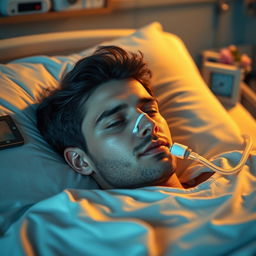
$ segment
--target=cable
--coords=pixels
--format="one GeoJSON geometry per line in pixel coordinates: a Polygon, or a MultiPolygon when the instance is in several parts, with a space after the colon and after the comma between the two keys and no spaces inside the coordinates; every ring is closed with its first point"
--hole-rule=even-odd
{"type": "Polygon", "coordinates": [[[253,145],[251,137],[244,135],[244,141],[246,145],[242,156],[238,164],[234,167],[233,167],[226,169],[220,167],[208,161],[208,160],[196,153],[186,146],[178,143],[175,143],[171,146],[170,151],[171,154],[181,159],[188,159],[196,161],[211,169],[224,175],[228,175],[236,173],[243,167],[246,162],[248,158],[253,145]]]}

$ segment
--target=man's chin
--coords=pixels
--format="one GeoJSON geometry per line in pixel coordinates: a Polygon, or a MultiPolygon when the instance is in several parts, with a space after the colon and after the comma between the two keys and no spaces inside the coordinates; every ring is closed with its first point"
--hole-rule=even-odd
{"type": "Polygon", "coordinates": [[[173,173],[175,172],[177,165],[177,161],[176,157],[174,157],[169,154],[168,155],[164,154],[161,153],[161,154],[155,156],[154,161],[156,161],[155,164],[162,169],[163,169],[172,174],[173,173]]]}
{"type": "Polygon", "coordinates": [[[170,160],[165,162],[161,163],[162,167],[165,171],[164,172],[163,179],[160,181],[163,183],[167,182],[175,173],[177,165],[177,160],[176,158],[172,158],[170,162],[170,160]]]}

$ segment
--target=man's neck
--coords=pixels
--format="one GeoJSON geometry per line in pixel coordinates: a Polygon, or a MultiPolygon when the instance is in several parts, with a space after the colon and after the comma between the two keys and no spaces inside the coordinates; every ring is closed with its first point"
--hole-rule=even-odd
{"type": "Polygon", "coordinates": [[[177,188],[184,188],[178,178],[175,172],[166,182],[161,185],[164,186],[165,186],[177,188]]]}

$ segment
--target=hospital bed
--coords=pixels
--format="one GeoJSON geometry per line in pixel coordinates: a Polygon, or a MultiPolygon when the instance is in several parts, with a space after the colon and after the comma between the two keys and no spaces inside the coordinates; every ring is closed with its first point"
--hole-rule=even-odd
{"type": "MultiPolygon", "coordinates": [[[[242,133],[249,133],[256,143],[256,121],[240,103],[227,111],[209,89],[181,39],[173,34],[165,32],[160,24],[156,22],[137,30],[130,29],[118,30],[93,30],[34,35],[2,40],[0,46],[0,115],[8,114],[13,117],[25,140],[25,145],[2,150],[0,152],[0,255],[161,255],[205,255],[207,249],[207,255],[256,255],[256,218],[255,173],[256,159],[252,156],[242,171],[255,180],[239,194],[237,190],[228,194],[222,194],[222,188],[217,181],[211,180],[215,193],[204,191],[205,182],[191,189],[178,189],[154,186],[136,189],[125,189],[101,190],[92,178],[76,174],[53,150],[42,137],[36,127],[35,113],[39,99],[47,89],[56,88],[61,77],[70,70],[79,59],[90,54],[100,45],[118,45],[130,51],[142,51],[153,73],[152,82],[153,89],[158,99],[161,113],[166,118],[172,134],[173,141],[185,144],[208,159],[225,152],[231,153],[236,163],[237,153],[243,149],[242,133]]],[[[184,181],[198,165],[189,160],[178,160],[177,176],[184,181]]],[[[238,174],[236,178],[243,180],[238,174]]]]}

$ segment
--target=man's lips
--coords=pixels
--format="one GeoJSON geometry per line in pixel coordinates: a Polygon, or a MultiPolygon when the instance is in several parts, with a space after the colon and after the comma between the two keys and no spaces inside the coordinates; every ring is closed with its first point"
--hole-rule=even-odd
{"type": "Polygon", "coordinates": [[[158,140],[154,142],[152,142],[146,145],[144,149],[138,154],[138,156],[142,156],[145,155],[161,153],[162,152],[167,150],[165,149],[170,147],[170,146],[168,142],[162,140],[158,140]]]}

